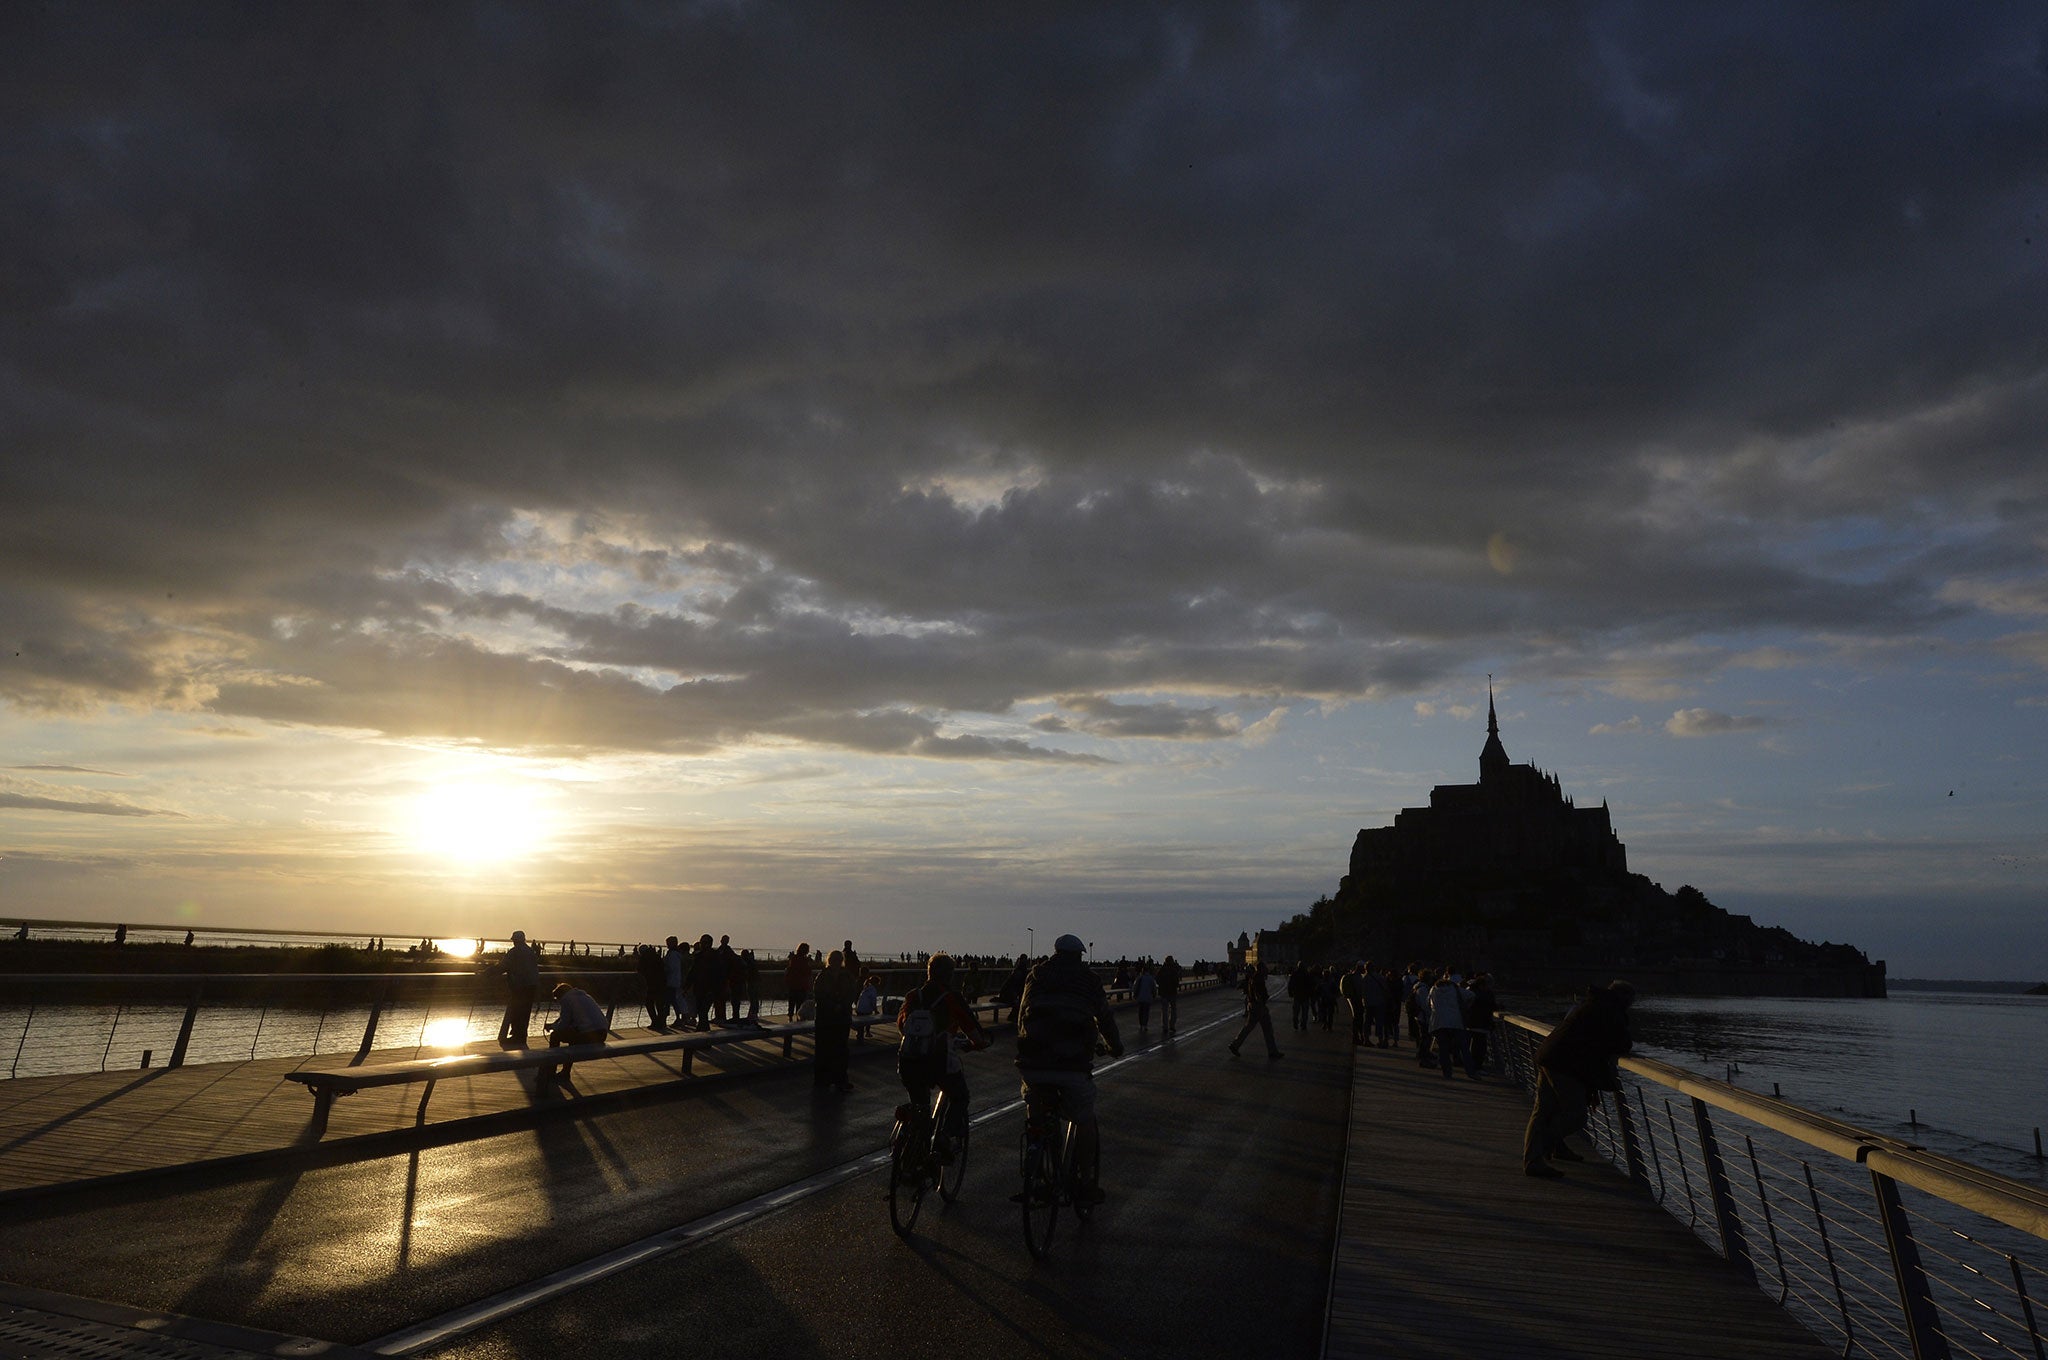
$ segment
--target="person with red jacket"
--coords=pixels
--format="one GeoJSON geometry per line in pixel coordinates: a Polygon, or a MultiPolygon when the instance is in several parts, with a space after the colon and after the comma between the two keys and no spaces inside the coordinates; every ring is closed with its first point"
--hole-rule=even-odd
{"type": "Polygon", "coordinates": [[[797,1020],[804,1002],[809,999],[812,984],[813,964],[809,946],[806,942],[799,944],[796,951],[790,955],[786,965],[785,980],[789,1020],[797,1020]]]}

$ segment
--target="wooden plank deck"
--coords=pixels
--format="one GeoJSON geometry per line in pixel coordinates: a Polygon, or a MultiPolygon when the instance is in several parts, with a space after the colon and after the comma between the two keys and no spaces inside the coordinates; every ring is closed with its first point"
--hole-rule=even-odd
{"type": "Polygon", "coordinates": [[[1418,1067],[1412,1049],[1356,1049],[1345,1183],[1329,1306],[1325,1360],[1406,1357],[1513,1357],[1517,1360],[1582,1360],[1586,1358],[1820,1360],[1831,1352],[1612,1167],[1593,1156],[1556,1182],[1529,1178],[1521,1171],[1520,1148],[1529,1100],[1505,1078],[1476,1082],[1418,1067]]]}
{"type": "MultiPolygon", "coordinates": [[[[332,1054],[159,1069],[22,1078],[0,1082],[0,1195],[86,1179],[171,1167],[310,1143],[314,1100],[304,1086],[284,1080],[289,1071],[342,1061],[332,1054]]],[[[578,1064],[570,1078],[577,1093],[590,1096],[779,1066],[811,1056],[811,1039],[797,1037],[790,1061],[781,1057],[781,1041],[717,1046],[695,1054],[692,1077],[683,1077],[679,1051],[578,1064]]],[[[441,1080],[426,1113],[429,1126],[554,1103],[560,1098],[537,1089],[533,1071],[441,1080]]],[[[324,1144],[412,1127],[422,1085],[373,1089],[335,1101],[324,1144]]],[[[369,1062],[403,1060],[432,1054],[408,1046],[372,1053],[369,1062]]],[[[650,1030],[620,1030],[621,1038],[647,1037],[650,1030]]]]}

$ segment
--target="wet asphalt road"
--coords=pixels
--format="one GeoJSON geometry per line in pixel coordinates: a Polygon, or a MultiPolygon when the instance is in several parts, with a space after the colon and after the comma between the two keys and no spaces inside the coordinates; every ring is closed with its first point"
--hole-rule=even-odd
{"type": "MultiPolygon", "coordinates": [[[[1224,1047],[1236,1023],[1191,1032],[1235,1014],[1230,994],[1193,997],[1183,1007],[1183,1038],[1101,1078],[1108,1202],[1085,1229],[1063,1217],[1053,1261],[1037,1266],[1025,1254],[1015,1210],[1017,1113],[977,1127],[963,1199],[949,1209],[930,1203],[910,1244],[889,1232],[882,1174],[869,1174],[447,1344],[443,1356],[784,1355],[1315,1355],[1319,1343],[1339,1177],[1350,1059],[1342,1034],[1280,1032],[1287,1059],[1232,1058],[1224,1047]]],[[[405,1155],[246,1180],[195,1178],[154,1190],[103,1191],[17,1208],[0,1227],[0,1277],[14,1283],[359,1344],[880,1149],[900,1091],[883,1050],[856,1050],[852,1096],[814,1094],[807,1067],[760,1076],[656,1104],[405,1155]]],[[[1007,1040],[968,1061],[977,1110],[1009,1101],[1015,1090],[1007,1040]]]]}

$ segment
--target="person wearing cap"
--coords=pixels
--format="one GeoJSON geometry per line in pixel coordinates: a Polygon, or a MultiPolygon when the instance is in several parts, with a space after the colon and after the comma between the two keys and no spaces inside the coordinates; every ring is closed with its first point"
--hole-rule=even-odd
{"type": "Polygon", "coordinates": [[[1537,1049],[1538,1080],[1534,1107],[1525,1132],[1524,1171],[1529,1176],[1555,1180],[1563,1174],[1549,1160],[1581,1161],[1585,1158],[1565,1142],[1566,1137],[1585,1128],[1590,1110],[1598,1104],[1600,1091],[1621,1091],[1617,1060],[1633,1049],[1626,1016],[1637,994],[1631,983],[1617,980],[1604,987],[1593,987],[1537,1049]]]}
{"type": "MultiPolygon", "coordinates": [[[[552,992],[557,1008],[556,1018],[547,1025],[550,1047],[583,1044],[601,1044],[606,1040],[608,1029],[604,1012],[592,996],[568,982],[556,984],[552,992]]],[[[544,1069],[543,1078],[550,1080],[568,1080],[573,1064],[564,1062],[558,1069],[544,1069]]]]}
{"type": "Polygon", "coordinates": [[[528,944],[524,932],[515,930],[504,963],[507,1001],[498,1036],[501,1047],[524,1049],[530,1045],[529,1032],[531,1012],[539,993],[540,981],[538,955],[528,944]]]}
{"type": "Polygon", "coordinates": [[[1098,1035],[1115,1057],[1125,1050],[1102,984],[1083,961],[1084,943],[1077,937],[1068,933],[1056,939],[1052,956],[1029,970],[1018,1007],[1017,1061],[1024,1099],[1033,1117],[1040,1115],[1049,1097],[1058,1099],[1077,1133],[1077,1170],[1088,1202],[1100,1203],[1103,1197],[1099,1181],[1099,1133],[1092,1070],[1098,1035]]]}

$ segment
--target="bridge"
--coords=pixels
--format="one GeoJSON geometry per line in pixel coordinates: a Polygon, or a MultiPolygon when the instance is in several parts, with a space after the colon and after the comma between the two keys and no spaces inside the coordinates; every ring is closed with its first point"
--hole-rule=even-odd
{"type": "MultiPolygon", "coordinates": [[[[602,1356],[612,1355],[1769,1357],[2042,1355],[2036,1314],[2048,1205],[2037,1192],[1660,1064],[1629,1062],[1628,1091],[1604,1105],[1584,1164],[1559,1183],[1522,1177],[1518,1153],[1534,1021],[1504,1022],[1502,1067],[1482,1081],[1446,1080],[1402,1049],[1353,1048],[1345,1031],[1280,1032],[1285,1058],[1227,1052],[1241,1015],[1232,992],[1191,994],[1172,1040],[1122,1017],[1131,1052],[1099,1072],[1108,1202],[1085,1227],[1062,1221],[1049,1262],[1031,1262],[1018,1227],[1015,1086],[1007,1043],[968,1059],[976,1122],[961,1200],[927,1209],[908,1241],[891,1235],[883,1197],[888,1130],[899,1095],[888,1042],[856,1044],[850,1095],[812,1089],[807,1043],[729,1043],[701,1053],[689,1074],[658,1056],[578,1067],[576,1098],[559,1099],[511,1072],[446,1081],[425,1124],[404,1092],[368,1091],[341,1102],[324,1137],[309,1137],[313,1101],[284,1075],[310,1059],[273,1058],[19,1078],[0,1090],[0,1354],[219,1357],[259,1355],[602,1356]]],[[[367,1053],[366,1063],[415,1057],[409,1048],[367,1053]]]]}

